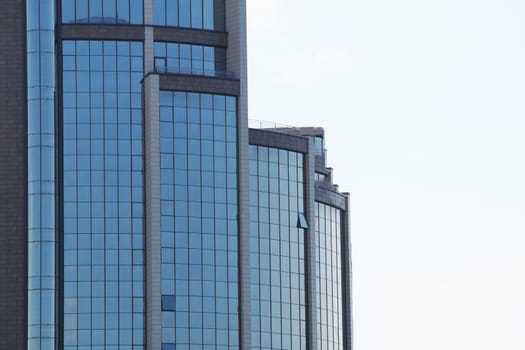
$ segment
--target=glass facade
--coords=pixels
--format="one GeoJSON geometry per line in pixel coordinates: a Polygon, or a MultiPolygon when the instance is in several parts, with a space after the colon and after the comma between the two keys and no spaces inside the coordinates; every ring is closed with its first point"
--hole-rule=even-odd
{"type": "Polygon", "coordinates": [[[341,210],[319,202],[315,202],[316,232],[318,243],[316,251],[316,262],[318,267],[317,290],[317,305],[318,349],[323,350],[329,350],[344,349],[343,336],[342,274],[341,239],[341,210]]]}
{"type": "Polygon", "coordinates": [[[194,75],[199,75],[214,76],[216,60],[215,55],[215,48],[210,46],[195,45],[161,42],[154,42],[155,71],[163,73],[178,73],[194,75]]]}
{"type": "Polygon", "coordinates": [[[54,0],[30,0],[27,4],[26,20],[27,28],[27,74],[28,118],[27,122],[28,140],[28,233],[28,350],[53,349],[55,345],[55,328],[56,324],[55,309],[56,292],[55,245],[56,240],[55,163],[55,75],[54,0]]]}
{"type": "Polygon", "coordinates": [[[93,24],[143,24],[143,0],[62,0],[62,23],[93,24]]]}
{"type": "Polygon", "coordinates": [[[229,96],[167,91],[160,91],[161,206],[162,349],[239,349],[238,283],[237,132],[236,98],[229,96]]]}
{"type": "Polygon", "coordinates": [[[155,25],[179,27],[197,29],[214,30],[214,0],[153,0],[154,6],[154,23],[155,25]]]}
{"type": "Polygon", "coordinates": [[[141,81],[143,76],[143,44],[139,42],[111,41],[63,41],[63,91],[64,261],[64,349],[144,349],[144,294],[143,131],[141,81]]]}
{"type": "Polygon", "coordinates": [[[252,341],[254,349],[306,349],[305,269],[305,230],[298,226],[306,226],[306,222],[301,222],[298,218],[304,218],[304,205],[303,154],[285,150],[260,146],[249,146],[250,200],[250,238],[252,341]]]}
{"type": "MultiPolygon", "coordinates": [[[[307,349],[312,328],[320,349],[343,349],[342,261],[341,218],[347,212],[315,201],[315,192],[331,190],[331,171],[317,168],[324,152],[324,138],[321,129],[280,129],[278,138],[269,129],[257,134],[243,128],[246,116],[243,57],[244,43],[234,43],[233,53],[221,44],[225,34],[203,31],[223,31],[226,24],[225,0],[135,0],[26,0],[27,48],[27,209],[27,350],[136,350],[158,345],[162,350],[197,349],[237,349],[241,346],[252,349],[307,349]],[[317,283],[316,305],[308,305],[307,276],[307,248],[314,250],[318,274],[311,279],[317,283]],[[248,164],[240,164],[246,153],[244,142],[251,136],[269,146],[250,145],[248,164]],[[310,137],[314,142],[315,165],[308,162],[305,143],[310,137]],[[198,43],[179,42],[183,33],[191,33],[198,43]],[[315,173],[314,194],[304,181],[315,173]],[[156,71],[144,75],[144,63],[151,65],[152,60],[156,71]],[[307,311],[316,309],[318,319],[307,319],[307,311]],[[315,222],[305,211],[315,205],[315,222]],[[156,150],[160,145],[160,155],[145,154],[145,150],[156,150]],[[157,106],[160,120],[151,128],[150,121],[157,117],[157,106]],[[148,11],[148,25],[144,25],[144,5],[148,11]],[[239,236],[243,247],[249,243],[249,251],[240,251],[239,236]],[[148,194],[145,186],[161,186],[148,194]],[[251,320],[245,330],[239,320],[251,320]],[[65,41],[54,37],[63,30],[65,41]],[[316,235],[314,248],[307,238],[316,235]],[[187,87],[190,91],[168,91],[187,87]],[[103,27],[86,24],[110,24],[103,27]]],[[[244,13],[235,14],[227,20],[231,38],[243,39],[244,13]]],[[[324,195],[342,207],[344,199],[324,195]]]]}

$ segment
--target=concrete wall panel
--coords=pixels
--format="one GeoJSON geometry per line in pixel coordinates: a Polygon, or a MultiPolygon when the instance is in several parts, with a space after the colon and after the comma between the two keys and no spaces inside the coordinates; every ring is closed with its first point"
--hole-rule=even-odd
{"type": "Polygon", "coordinates": [[[1,0],[0,6],[0,59],[0,233],[0,349],[25,350],[26,344],[26,154],[26,82],[25,63],[26,59],[25,38],[25,2],[20,0],[1,0]]]}

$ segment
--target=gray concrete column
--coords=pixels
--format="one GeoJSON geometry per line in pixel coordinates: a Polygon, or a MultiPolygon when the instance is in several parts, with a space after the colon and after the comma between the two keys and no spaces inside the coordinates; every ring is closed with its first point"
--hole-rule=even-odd
{"type": "Polygon", "coordinates": [[[305,242],[305,287],[306,291],[307,329],[307,349],[312,350],[317,350],[318,329],[317,324],[317,275],[316,252],[318,245],[318,240],[315,215],[315,147],[313,142],[313,138],[308,137],[308,152],[305,156],[305,167],[304,171],[305,183],[305,204],[306,216],[309,228],[306,233],[305,242]]]}
{"type": "Polygon", "coordinates": [[[350,223],[350,193],[343,193],[346,200],[346,211],[341,211],[342,215],[342,229],[341,236],[342,254],[343,292],[342,294],[343,298],[343,320],[344,332],[343,336],[344,340],[345,348],[350,350],[353,349],[353,317],[352,313],[353,309],[352,302],[352,252],[350,223]]]}
{"type": "Polygon", "coordinates": [[[225,6],[226,10],[226,30],[228,34],[227,67],[228,71],[235,73],[236,77],[240,79],[243,91],[242,95],[245,99],[247,96],[247,46],[246,42],[247,38],[246,19],[246,0],[226,0],[225,6]]]}
{"type": "MultiPolygon", "coordinates": [[[[239,204],[238,208],[239,228],[239,284],[240,282],[239,294],[240,348],[244,350],[251,349],[251,307],[250,268],[250,242],[249,193],[249,178],[248,165],[249,161],[248,148],[248,133],[247,118],[243,118],[239,110],[238,127],[238,188],[239,204]]],[[[239,100],[238,107],[243,103],[239,100]]]]}
{"type": "Polygon", "coordinates": [[[144,29],[145,30],[144,45],[144,70],[146,76],[149,73],[154,72],[154,32],[153,27],[146,26],[144,29]]]}
{"type": "Polygon", "coordinates": [[[0,118],[1,122],[0,133],[0,288],[0,349],[21,350],[26,349],[27,329],[27,212],[27,103],[26,56],[26,20],[25,1],[13,0],[1,0],[0,5],[0,73],[0,103],[1,107],[0,118]]]}
{"type": "Polygon", "coordinates": [[[146,26],[151,25],[153,25],[153,4],[154,0],[144,0],[143,5],[143,9],[144,23],[146,26]]]}
{"type": "Polygon", "coordinates": [[[250,301],[251,297],[250,286],[250,257],[249,206],[244,204],[249,203],[249,196],[248,147],[249,143],[248,126],[247,83],[246,18],[246,0],[225,0],[226,18],[226,30],[229,34],[229,39],[227,53],[227,71],[235,73],[236,78],[240,80],[240,93],[237,104],[238,122],[238,139],[239,215],[239,288],[240,348],[244,350],[251,350],[251,320],[250,301]]]}
{"type": "Polygon", "coordinates": [[[159,102],[160,95],[159,86],[159,75],[151,74],[144,79],[143,87],[144,91],[145,131],[145,193],[146,243],[146,266],[145,270],[146,276],[146,350],[161,350],[161,251],[160,214],[160,137],[159,102]]]}

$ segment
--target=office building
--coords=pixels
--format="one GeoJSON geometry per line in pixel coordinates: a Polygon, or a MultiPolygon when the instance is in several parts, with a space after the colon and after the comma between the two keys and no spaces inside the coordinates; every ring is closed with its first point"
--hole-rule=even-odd
{"type": "Polygon", "coordinates": [[[246,60],[246,3],[241,0],[6,0],[0,2],[0,63],[2,118],[0,133],[0,317],[0,349],[156,349],[349,349],[351,345],[351,270],[348,195],[339,193],[324,162],[323,130],[314,128],[248,128],[246,60]]]}

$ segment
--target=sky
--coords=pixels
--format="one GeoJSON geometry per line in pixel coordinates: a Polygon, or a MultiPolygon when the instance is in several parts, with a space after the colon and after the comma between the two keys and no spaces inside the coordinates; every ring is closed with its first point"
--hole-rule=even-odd
{"type": "Polygon", "coordinates": [[[353,253],[354,350],[486,350],[490,349],[523,350],[525,346],[525,23],[525,0],[247,0],[248,14],[249,118],[299,126],[320,126],[325,128],[329,165],[335,169],[335,181],[343,191],[351,192],[351,222],[353,253]]]}

